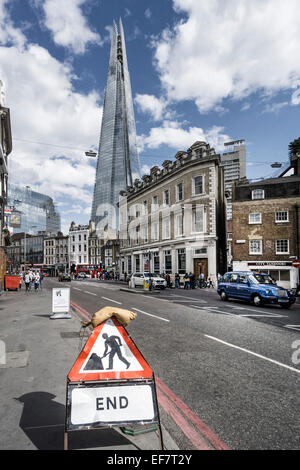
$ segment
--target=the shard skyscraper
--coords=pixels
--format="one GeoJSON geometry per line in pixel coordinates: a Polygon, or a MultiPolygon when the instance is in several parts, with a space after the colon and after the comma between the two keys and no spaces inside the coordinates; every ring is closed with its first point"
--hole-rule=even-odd
{"type": "Polygon", "coordinates": [[[136,141],[136,130],[131,89],[123,27],[120,19],[119,34],[115,21],[113,25],[108,76],[105,94],[97,166],[91,215],[91,219],[95,224],[95,228],[102,230],[107,226],[113,230],[118,230],[118,211],[119,193],[133,184],[135,178],[140,178],[140,167],[136,141]]]}

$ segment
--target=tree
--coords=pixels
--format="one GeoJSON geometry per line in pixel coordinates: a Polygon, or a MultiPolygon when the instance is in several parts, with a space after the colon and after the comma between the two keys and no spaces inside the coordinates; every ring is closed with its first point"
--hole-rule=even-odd
{"type": "Polygon", "coordinates": [[[300,153],[300,137],[294,140],[295,141],[290,142],[289,147],[289,157],[291,158],[295,156],[296,156],[297,153],[300,153]]]}

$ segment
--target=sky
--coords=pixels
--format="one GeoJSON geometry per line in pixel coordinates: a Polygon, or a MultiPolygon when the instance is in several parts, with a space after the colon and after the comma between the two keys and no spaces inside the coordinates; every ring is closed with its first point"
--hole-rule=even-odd
{"type": "Polygon", "coordinates": [[[13,144],[13,150],[9,157],[9,181],[52,196],[61,215],[63,233],[67,233],[71,222],[88,224],[90,216],[95,176],[96,159],[85,157],[86,150],[98,151],[104,94],[107,78],[112,22],[122,19],[124,28],[136,123],[138,144],[142,174],[149,173],[150,168],[174,157],[178,150],[185,150],[198,140],[205,140],[218,152],[225,151],[224,143],[232,140],[245,139],[247,155],[247,176],[252,179],[272,175],[271,163],[288,161],[288,144],[300,136],[300,19],[299,0],[4,0],[0,0],[0,79],[5,83],[5,105],[10,108],[13,144]]]}

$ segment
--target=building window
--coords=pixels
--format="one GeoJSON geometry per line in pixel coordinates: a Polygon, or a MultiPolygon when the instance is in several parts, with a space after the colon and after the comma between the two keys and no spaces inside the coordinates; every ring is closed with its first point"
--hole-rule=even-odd
{"type": "Polygon", "coordinates": [[[261,215],[261,213],[250,213],[249,216],[249,224],[261,224],[262,220],[261,215]]]}
{"type": "Polygon", "coordinates": [[[154,222],[153,224],[152,222],[152,237],[153,241],[157,241],[159,238],[159,226],[158,222],[154,222]]]}
{"type": "Polygon", "coordinates": [[[185,274],[186,272],[186,258],[185,249],[179,249],[177,250],[178,254],[178,273],[181,274],[185,274]]]}
{"type": "Polygon", "coordinates": [[[148,243],[148,228],[149,227],[145,226],[143,228],[143,237],[144,243],[148,243]]]}
{"type": "Polygon", "coordinates": [[[289,254],[289,240],[285,239],[281,239],[283,240],[276,240],[276,254],[289,254]]]}
{"type": "Polygon", "coordinates": [[[193,180],[193,195],[202,195],[204,192],[204,179],[203,175],[199,175],[201,176],[194,177],[193,180]]]}
{"type": "Polygon", "coordinates": [[[193,231],[203,233],[205,230],[205,219],[204,206],[197,206],[197,207],[193,209],[193,231]]]}
{"type": "Polygon", "coordinates": [[[249,243],[249,254],[262,254],[262,240],[250,240],[249,243]]]}
{"type": "Polygon", "coordinates": [[[279,211],[275,213],[275,222],[287,222],[289,221],[288,212],[289,211],[279,211]]]}
{"type": "Polygon", "coordinates": [[[160,261],[159,254],[160,253],[156,252],[153,255],[153,265],[154,273],[159,274],[160,272],[160,261]]]}
{"type": "Polygon", "coordinates": [[[138,226],[136,227],[135,236],[135,240],[137,246],[139,244],[140,234],[140,226],[138,226]]]}
{"type": "Polygon", "coordinates": [[[158,210],[158,196],[153,196],[152,201],[152,212],[154,212],[158,210]]]}
{"type": "Polygon", "coordinates": [[[179,201],[183,200],[183,183],[179,183],[178,185],[177,183],[176,190],[176,200],[179,201]]]}
{"type": "Polygon", "coordinates": [[[165,272],[168,273],[172,273],[172,259],[171,252],[172,251],[168,250],[164,252],[165,258],[165,272]]]}
{"type": "Polygon", "coordinates": [[[165,205],[169,205],[170,201],[169,194],[169,190],[165,190],[164,193],[164,203],[165,205]]]}
{"type": "Polygon", "coordinates": [[[184,231],[183,230],[183,223],[184,218],[183,213],[181,213],[176,215],[176,232],[177,236],[182,236],[184,231]]]}
{"type": "Polygon", "coordinates": [[[164,218],[162,223],[163,227],[163,239],[169,239],[170,237],[170,218],[168,217],[166,218],[164,218]]]}
{"type": "Polygon", "coordinates": [[[135,255],[135,272],[139,273],[140,271],[140,257],[139,255],[135,255]]]}
{"type": "Polygon", "coordinates": [[[143,203],[143,215],[147,215],[147,200],[144,200],[143,203]]]}
{"type": "Polygon", "coordinates": [[[252,190],[252,200],[264,199],[264,190],[262,189],[254,189],[256,190],[252,190]]]}

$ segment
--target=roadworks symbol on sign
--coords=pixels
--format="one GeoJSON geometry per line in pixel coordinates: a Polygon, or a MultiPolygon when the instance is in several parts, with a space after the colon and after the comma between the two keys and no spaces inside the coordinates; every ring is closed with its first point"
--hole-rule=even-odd
{"type": "Polygon", "coordinates": [[[68,375],[69,381],[74,382],[99,381],[104,380],[147,378],[152,378],[153,372],[131,339],[123,326],[113,317],[94,329],[87,342],[68,375]]]}

